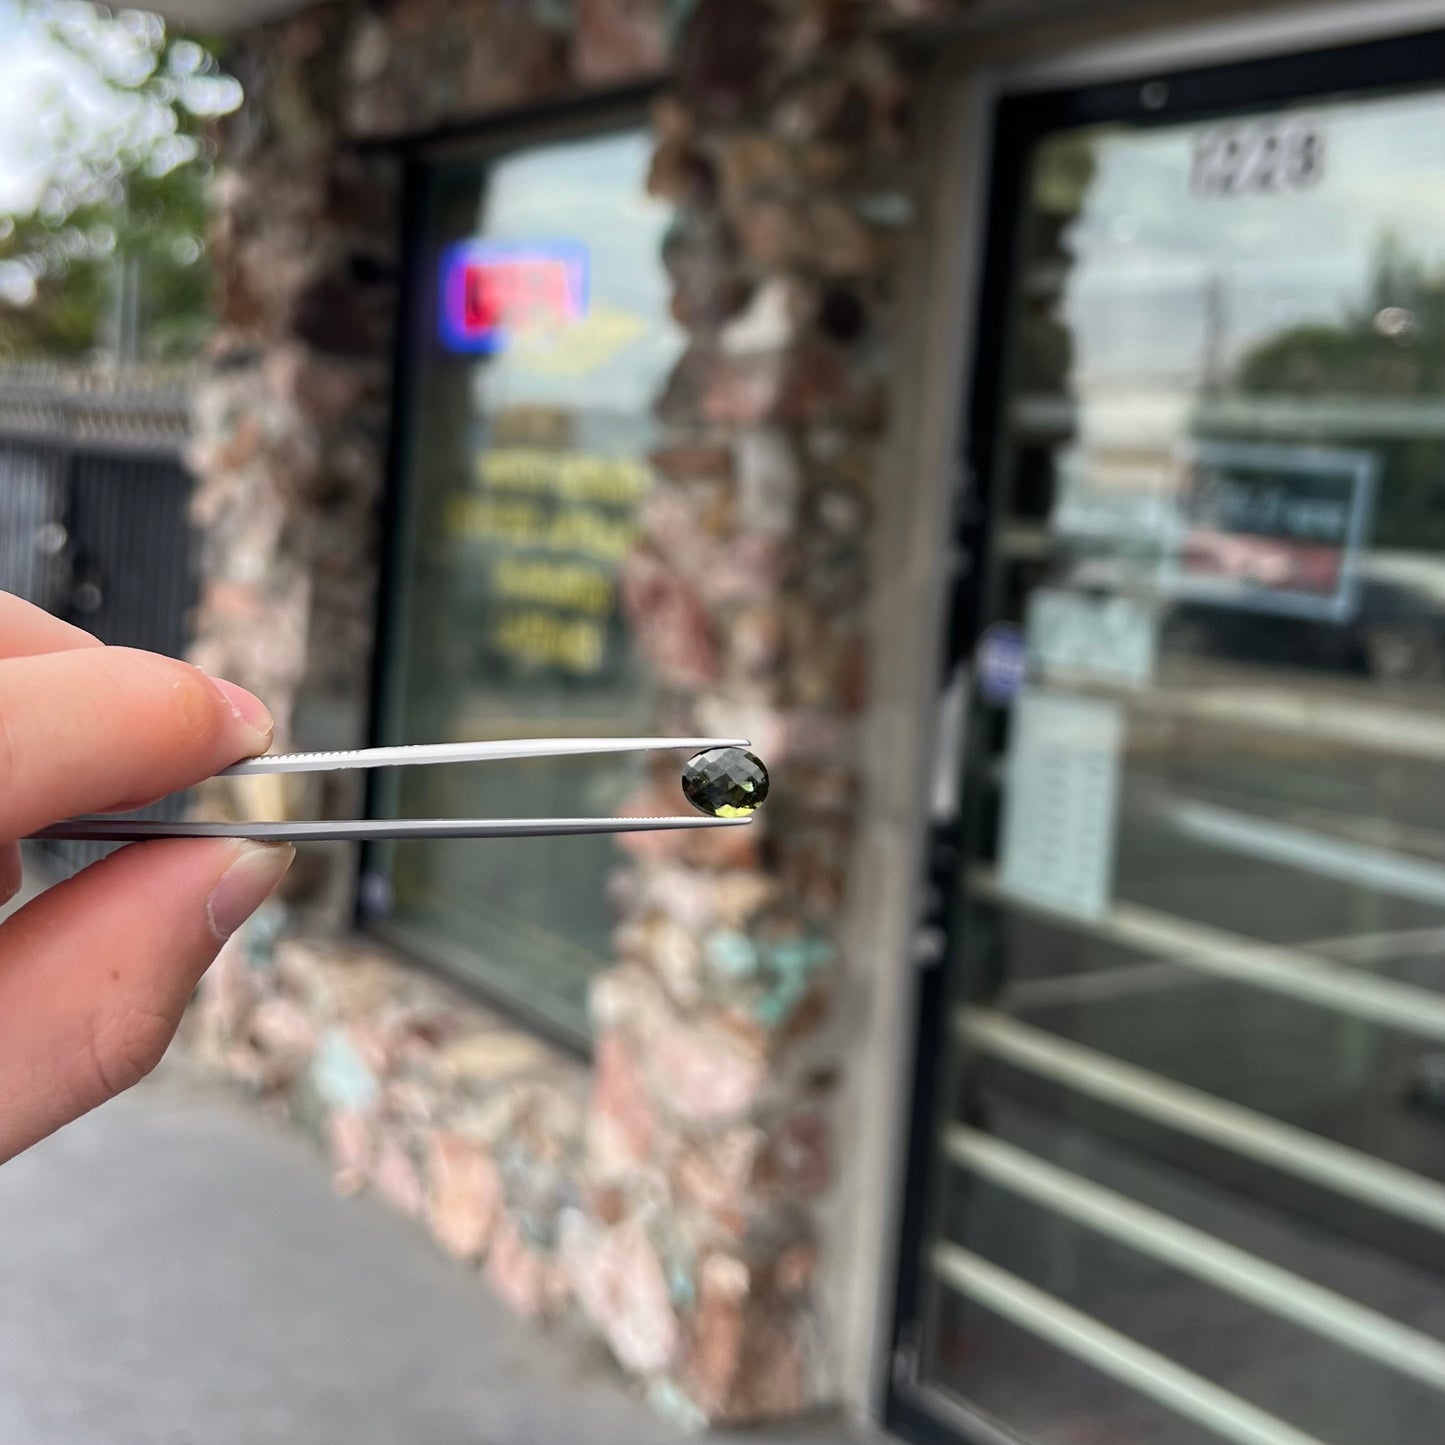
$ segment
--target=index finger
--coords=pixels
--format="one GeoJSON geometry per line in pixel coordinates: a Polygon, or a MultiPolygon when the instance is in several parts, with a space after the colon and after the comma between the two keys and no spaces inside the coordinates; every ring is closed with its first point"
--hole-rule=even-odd
{"type": "MultiPolygon", "coordinates": [[[[58,619],[42,609],[12,594],[0,592],[0,658],[11,658],[101,646],[100,641],[90,634],[58,619]]],[[[0,842],[0,904],[5,903],[18,892],[23,880],[23,869],[18,845],[13,842],[0,842]]]]}
{"type": "Polygon", "coordinates": [[[211,678],[188,664],[154,654],[120,648],[96,647],[0,661],[0,838],[20,838],[65,817],[138,803],[193,785],[241,758],[263,753],[271,743],[272,721],[264,706],[245,690],[211,678]]]}

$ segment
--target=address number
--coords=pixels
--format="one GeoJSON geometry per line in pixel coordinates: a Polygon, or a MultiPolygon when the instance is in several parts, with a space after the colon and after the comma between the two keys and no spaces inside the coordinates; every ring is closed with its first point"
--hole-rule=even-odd
{"type": "Polygon", "coordinates": [[[1195,195],[1208,198],[1271,194],[1301,191],[1318,184],[1323,175],[1325,159],[1325,137],[1319,129],[1304,121],[1268,121],[1216,127],[1199,134],[1194,147],[1191,188],[1195,195]]]}

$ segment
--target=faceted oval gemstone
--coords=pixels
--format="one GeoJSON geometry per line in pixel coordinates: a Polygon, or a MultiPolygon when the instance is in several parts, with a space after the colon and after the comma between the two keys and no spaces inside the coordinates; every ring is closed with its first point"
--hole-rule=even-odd
{"type": "Polygon", "coordinates": [[[754,754],[738,748],[714,748],[695,755],[684,766],[682,778],[683,791],[689,802],[705,813],[721,817],[745,816],[753,811],[767,798],[770,778],[764,765],[754,754]]]}

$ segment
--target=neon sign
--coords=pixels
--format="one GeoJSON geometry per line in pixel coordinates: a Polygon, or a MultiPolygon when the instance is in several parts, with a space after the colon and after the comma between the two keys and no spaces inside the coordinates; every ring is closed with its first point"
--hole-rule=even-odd
{"type": "Polygon", "coordinates": [[[442,255],[439,329],[442,342],[451,350],[490,355],[505,350],[517,336],[553,330],[579,322],[586,315],[589,301],[588,254],[584,246],[570,242],[511,243],[469,240],[449,247],[442,255]]]}

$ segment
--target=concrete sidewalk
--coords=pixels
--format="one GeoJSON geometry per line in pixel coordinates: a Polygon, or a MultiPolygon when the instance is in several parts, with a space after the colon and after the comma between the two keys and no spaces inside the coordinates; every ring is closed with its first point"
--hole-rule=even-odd
{"type": "MultiPolygon", "coordinates": [[[[421,1233],[370,1199],[336,1200],[323,1162],[311,1146],[217,1086],[165,1065],[152,1080],[0,1169],[0,1440],[6,1445],[261,1445],[265,1442],[323,1442],[327,1445],[677,1445],[680,1435],[627,1392],[598,1348],[542,1333],[516,1320],[491,1298],[481,1279],[442,1258],[421,1233]]],[[[821,1423],[746,1439],[816,1445],[853,1438],[841,1424],[821,1423]]]]}

